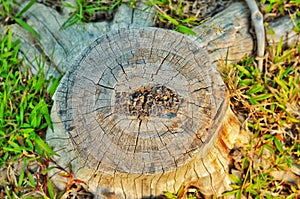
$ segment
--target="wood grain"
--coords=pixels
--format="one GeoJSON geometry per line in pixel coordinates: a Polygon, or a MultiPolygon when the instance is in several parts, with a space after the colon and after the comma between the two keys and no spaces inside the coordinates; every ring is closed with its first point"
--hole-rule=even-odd
{"type": "Polygon", "coordinates": [[[121,30],[113,34],[105,35],[98,39],[84,52],[82,56],[64,78],[58,91],[56,99],[59,106],[59,112],[65,127],[69,134],[74,147],[81,159],[85,159],[88,167],[97,170],[112,174],[116,172],[143,174],[162,173],[179,167],[187,162],[197,152],[202,148],[203,143],[209,142],[213,132],[209,131],[211,123],[219,117],[223,117],[222,112],[226,95],[224,84],[216,70],[211,64],[207,54],[203,49],[199,48],[196,41],[184,35],[170,31],[152,28],[121,30]],[[152,104],[150,112],[146,107],[141,105],[135,112],[129,111],[139,101],[135,96],[138,90],[140,95],[145,98],[144,94],[151,91],[151,97],[148,101],[152,104]],[[168,109],[163,99],[168,97],[167,92],[162,92],[163,88],[177,98],[177,105],[173,105],[168,109]],[[119,100],[124,101],[125,105],[119,106],[119,100]],[[125,94],[121,99],[119,93],[125,94]]]}
{"type": "Polygon", "coordinates": [[[235,138],[239,133],[239,123],[228,107],[225,86],[215,66],[209,59],[208,55],[195,38],[168,30],[153,28],[143,28],[141,29],[123,29],[114,33],[107,34],[99,38],[87,49],[63,78],[55,96],[54,113],[53,121],[57,121],[59,125],[63,124],[65,131],[62,136],[54,135],[67,139],[54,139],[48,133],[48,140],[53,145],[60,146],[63,150],[58,152],[64,157],[67,149],[71,151],[70,157],[58,159],[60,163],[66,163],[71,160],[75,176],[87,182],[91,190],[100,198],[108,198],[112,196],[119,198],[133,198],[154,197],[166,191],[175,192],[181,185],[188,182],[199,188],[204,195],[219,195],[229,188],[230,181],[227,172],[230,159],[227,155],[234,144],[235,138]],[[72,145],[67,145],[66,140],[72,145]]]}

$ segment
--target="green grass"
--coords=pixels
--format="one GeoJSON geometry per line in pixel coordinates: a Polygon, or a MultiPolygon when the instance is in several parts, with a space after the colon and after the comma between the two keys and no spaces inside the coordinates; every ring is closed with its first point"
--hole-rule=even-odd
{"type": "Polygon", "coordinates": [[[189,34],[193,35],[197,34],[190,28],[192,27],[200,24],[201,22],[198,18],[184,14],[184,6],[183,1],[176,2],[176,3],[170,0],[165,0],[157,1],[153,0],[149,0],[145,2],[149,7],[153,7],[156,11],[155,19],[154,20],[156,24],[161,23],[165,28],[168,27],[177,31],[185,34],[189,34]]]}
{"type": "MultiPolygon", "coordinates": [[[[188,17],[183,14],[183,7],[182,3],[177,4],[173,4],[171,0],[165,0],[159,1],[149,0],[145,2],[148,6],[146,10],[153,7],[156,11],[156,16],[155,20],[160,22],[164,24],[172,24],[171,27],[174,30],[182,33],[195,35],[195,32],[191,28],[192,26],[199,25],[199,20],[194,17],[188,17]],[[171,14],[168,14],[162,9],[166,9],[171,14]]],[[[122,4],[126,4],[130,6],[130,7],[134,9],[136,4],[137,0],[131,0],[127,1],[117,0],[113,1],[109,4],[103,2],[105,1],[94,1],[80,0],[76,0],[76,5],[66,4],[64,6],[74,10],[70,15],[68,19],[64,22],[63,28],[67,28],[75,24],[82,24],[93,21],[95,17],[96,13],[103,12],[107,14],[107,15],[112,12],[118,7],[122,4]]]]}
{"type": "MultiPolygon", "coordinates": [[[[187,5],[185,5],[184,1],[162,0],[148,0],[144,2],[148,6],[145,10],[152,8],[156,11],[154,22],[157,26],[161,26],[164,28],[172,29],[181,33],[195,35],[195,33],[192,29],[192,27],[200,25],[206,19],[200,19],[196,17],[192,14],[188,14],[184,13],[184,10],[187,5]]],[[[76,5],[66,4],[64,6],[73,10],[68,18],[65,22],[63,26],[65,28],[69,27],[75,24],[82,24],[94,21],[96,14],[100,12],[107,14],[104,15],[112,15],[113,11],[117,8],[122,4],[128,4],[131,8],[135,9],[135,6],[138,0],[128,0],[130,1],[117,0],[111,1],[109,4],[104,1],[98,1],[76,0],[76,5]]],[[[261,9],[265,13],[271,16],[280,16],[290,14],[296,24],[295,29],[298,32],[300,32],[300,23],[299,19],[300,13],[299,8],[300,0],[260,0],[261,9]]]]}
{"type": "Polygon", "coordinates": [[[300,185],[293,184],[276,178],[273,174],[276,171],[284,171],[288,174],[293,164],[300,164],[300,105],[299,101],[300,97],[300,70],[298,60],[300,53],[298,46],[283,51],[280,43],[276,49],[269,48],[269,56],[267,62],[267,71],[263,74],[257,70],[253,58],[247,58],[242,61],[240,65],[234,65],[226,66],[224,70],[224,79],[231,94],[231,107],[236,113],[245,119],[244,124],[244,128],[252,134],[252,142],[241,150],[243,155],[242,159],[235,163],[239,165],[236,169],[241,176],[230,175],[234,183],[232,186],[234,190],[225,194],[226,195],[234,194],[239,199],[242,195],[253,198],[296,198],[300,193],[300,185]]]}
{"type": "MultiPolygon", "coordinates": [[[[233,190],[224,195],[235,195],[238,199],[243,195],[249,198],[297,198],[300,194],[300,186],[277,179],[273,175],[274,171],[290,172],[291,167],[295,164],[300,164],[300,119],[299,106],[300,90],[299,45],[283,51],[281,43],[276,47],[268,48],[267,73],[261,73],[257,68],[253,57],[247,57],[236,65],[227,65],[223,67],[223,77],[230,92],[231,107],[240,118],[244,118],[243,127],[253,135],[250,143],[242,148],[236,150],[242,154],[242,159],[235,159],[235,173],[231,175],[233,190]]],[[[0,198],[58,198],[61,194],[55,191],[46,173],[54,167],[47,168],[50,163],[55,163],[50,159],[54,153],[48,145],[43,141],[47,128],[52,128],[50,116],[50,111],[52,104],[51,98],[60,80],[55,78],[46,79],[42,60],[36,60],[41,69],[34,76],[18,54],[21,43],[13,38],[9,25],[13,23],[17,23],[39,39],[38,33],[28,25],[22,16],[36,1],[31,0],[25,7],[18,12],[15,11],[12,0],[0,0],[0,20],[7,30],[0,40],[0,167],[7,170],[5,180],[0,182],[0,198]]],[[[191,16],[183,16],[180,4],[175,5],[169,0],[156,1],[148,0],[147,5],[156,9],[156,19],[164,23],[171,23],[173,29],[188,34],[194,34],[190,28],[200,23],[191,16]]],[[[120,0],[113,1],[112,4],[103,4],[99,1],[81,1],[77,0],[75,5],[66,4],[65,6],[74,10],[64,24],[64,28],[77,24],[86,23],[91,21],[95,13],[100,11],[111,12],[124,2],[120,0]]],[[[289,13],[289,5],[299,6],[299,0],[289,1],[274,0],[270,1],[260,1],[266,5],[266,13],[274,13],[279,16],[289,13]]],[[[200,198],[201,194],[197,190],[191,193],[188,186],[183,186],[175,193],[165,193],[167,198],[181,198],[185,196],[190,199],[200,198]]],[[[299,21],[294,17],[299,15],[299,7],[295,12],[291,15],[296,25],[295,29],[299,31],[299,21]]],[[[136,0],[132,0],[125,2],[134,9],[136,0]]]]}
{"type": "Polygon", "coordinates": [[[15,12],[14,6],[14,1],[10,0],[0,0],[0,18],[2,22],[4,25],[8,25],[13,23],[17,23],[18,24],[33,35],[37,38],[40,39],[40,35],[30,26],[22,19],[22,15],[27,11],[29,10],[32,5],[37,1],[35,0],[30,0],[26,6],[24,8],[17,12],[15,12]]]}
{"type": "Polygon", "coordinates": [[[116,0],[114,1],[110,4],[105,3],[102,1],[96,1],[80,0],[76,0],[76,5],[74,5],[67,3],[64,6],[74,10],[70,15],[68,19],[64,22],[63,27],[63,28],[67,28],[75,24],[81,24],[93,21],[97,12],[103,12],[107,14],[112,11],[119,6],[122,2],[122,0],[116,0]]]}
{"type": "Polygon", "coordinates": [[[42,175],[35,175],[28,170],[27,165],[33,162],[41,166],[40,171],[41,173],[48,168],[46,166],[48,160],[54,153],[48,145],[42,139],[45,135],[47,127],[52,127],[50,116],[50,110],[52,103],[51,98],[58,83],[58,79],[51,78],[48,80],[46,79],[42,62],[40,62],[40,69],[37,75],[32,75],[29,69],[18,56],[20,45],[19,40],[13,41],[12,33],[9,28],[0,41],[0,98],[0,167],[9,167],[14,162],[22,160],[24,165],[23,169],[17,174],[11,173],[10,178],[15,180],[8,180],[4,182],[0,182],[0,187],[4,188],[6,196],[10,198],[22,197],[24,193],[37,192],[46,195],[45,190],[40,183],[44,183],[48,176],[42,175]]]}
{"type": "Polygon", "coordinates": [[[300,3],[300,1],[298,0],[260,0],[260,2],[263,6],[264,4],[265,10],[263,10],[267,13],[273,13],[277,15],[284,15],[291,11],[291,7],[295,6],[295,7],[299,5],[300,3]]]}

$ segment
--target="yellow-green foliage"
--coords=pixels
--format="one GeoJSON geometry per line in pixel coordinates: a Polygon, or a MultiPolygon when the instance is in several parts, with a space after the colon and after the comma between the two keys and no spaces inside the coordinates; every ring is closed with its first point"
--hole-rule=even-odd
{"type": "Polygon", "coordinates": [[[243,158],[237,163],[240,165],[237,169],[241,175],[238,177],[232,174],[231,177],[234,183],[232,186],[234,190],[225,194],[226,195],[235,194],[236,198],[241,198],[241,195],[252,198],[293,198],[300,193],[300,185],[296,185],[276,179],[272,173],[282,170],[288,172],[293,165],[300,163],[300,101],[300,71],[299,62],[300,50],[297,46],[283,51],[281,42],[278,47],[269,49],[269,56],[265,64],[265,72],[258,71],[255,63],[252,58],[245,58],[241,64],[226,66],[224,73],[224,79],[231,94],[231,107],[243,120],[244,128],[252,134],[252,142],[241,150],[243,154],[243,158]]]}

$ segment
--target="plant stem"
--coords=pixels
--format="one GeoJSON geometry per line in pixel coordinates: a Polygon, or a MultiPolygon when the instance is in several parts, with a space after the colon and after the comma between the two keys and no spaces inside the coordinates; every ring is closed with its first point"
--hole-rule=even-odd
{"type": "Polygon", "coordinates": [[[265,48],[265,31],[263,23],[263,16],[261,12],[259,10],[255,1],[256,0],[245,0],[251,12],[251,18],[254,25],[257,42],[257,51],[258,67],[262,72],[263,70],[263,64],[265,48]]]}

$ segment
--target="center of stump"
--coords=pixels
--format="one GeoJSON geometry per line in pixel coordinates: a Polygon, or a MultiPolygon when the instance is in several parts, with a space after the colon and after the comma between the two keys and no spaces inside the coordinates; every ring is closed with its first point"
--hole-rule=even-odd
{"type": "Polygon", "coordinates": [[[176,117],[180,105],[184,99],[171,89],[161,85],[156,85],[158,86],[141,87],[132,92],[116,92],[115,97],[115,111],[121,114],[124,114],[128,116],[135,116],[140,119],[151,116],[152,117],[172,118],[176,117]]]}

